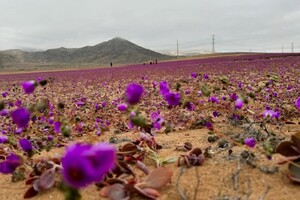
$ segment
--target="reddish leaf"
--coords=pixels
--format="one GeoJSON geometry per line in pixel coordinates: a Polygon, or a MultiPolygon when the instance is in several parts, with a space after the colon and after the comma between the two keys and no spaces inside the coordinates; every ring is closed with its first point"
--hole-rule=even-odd
{"type": "Polygon", "coordinates": [[[119,184],[115,184],[111,186],[108,192],[108,196],[110,199],[111,200],[129,200],[129,196],[127,192],[125,191],[124,186],[125,185],[119,184]]]}
{"type": "Polygon", "coordinates": [[[106,186],[102,188],[101,187],[100,193],[99,191],[100,196],[107,198],[108,197],[110,192],[111,186],[106,186]]]}
{"type": "Polygon", "coordinates": [[[31,198],[37,195],[39,193],[35,190],[34,189],[33,187],[30,187],[25,193],[23,197],[24,199],[31,198]]]}
{"type": "Polygon", "coordinates": [[[163,167],[159,167],[151,171],[149,175],[146,178],[140,185],[144,188],[148,188],[159,189],[163,186],[170,182],[172,175],[172,171],[168,169],[163,167]]]}
{"type": "MultiPolygon", "coordinates": [[[[300,151],[300,132],[297,133],[291,136],[291,140],[294,142],[298,149],[300,151]]],[[[299,155],[300,153],[299,151],[299,155]]]]}
{"type": "Polygon", "coordinates": [[[34,178],[30,178],[25,181],[25,184],[28,185],[33,184],[34,181],[40,178],[38,177],[32,177],[34,178]]]}
{"type": "Polygon", "coordinates": [[[290,173],[287,174],[287,175],[289,179],[297,183],[300,183],[300,179],[299,179],[295,177],[290,173]]]}
{"type": "Polygon", "coordinates": [[[281,143],[277,146],[276,153],[279,153],[287,157],[296,156],[300,154],[296,151],[296,146],[293,145],[295,144],[291,141],[285,141],[281,143]]]}
{"type": "Polygon", "coordinates": [[[159,193],[157,190],[150,188],[146,188],[142,189],[136,186],[134,186],[134,191],[138,193],[140,195],[149,199],[153,199],[154,200],[161,195],[159,193]]]}
{"type": "Polygon", "coordinates": [[[136,145],[132,143],[126,143],[128,144],[123,145],[118,153],[125,154],[129,154],[134,155],[138,150],[136,145]]]}
{"type": "Polygon", "coordinates": [[[156,198],[160,196],[160,194],[157,190],[150,188],[144,188],[143,190],[146,194],[151,195],[151,196],[156,198]]]}
{"type": "Polygon", "coordinates": [[[138,160],[136,164],[136,167],[142,171],[147,175],[149,174],[149,170],[146,165],[142,162],[138,160]]]}

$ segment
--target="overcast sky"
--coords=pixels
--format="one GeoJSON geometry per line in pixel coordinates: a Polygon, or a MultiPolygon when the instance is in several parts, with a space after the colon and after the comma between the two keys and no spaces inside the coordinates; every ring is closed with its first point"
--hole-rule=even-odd
{"type": "Polygon", "coordinates": [[[45,49],[63,47],[71,48],[97,44],[117,36],[127,39],[141,46],[159,51],[164,50],[176,50],[176,41],[179,40],[179,51],[185,51],[193,49],[211,51],[212,35],[215,34],[215,51],[281,51],[282,44],[285,52],[291,52],[291,43],[294,42],[294,51],[300,51],[300,0],[0,0],[0,50],[17,48],[26,49],[45,49]]]}

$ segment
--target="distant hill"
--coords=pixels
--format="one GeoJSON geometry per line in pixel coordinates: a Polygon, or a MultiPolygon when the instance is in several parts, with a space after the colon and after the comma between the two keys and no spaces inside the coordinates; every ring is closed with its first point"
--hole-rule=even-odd
{"type": "Polygon", "coordinates": [[[44,51],[34,52],[30,52],[19,50],[12,50],[0,51],[0,69],[37,69],[73,67],[90,66],[109,66],[111,62],[115,65],[137,63],[149,62],[156,59],[159,60],[164,60],[172,58],[172,56],[161,54],[139,46],[127,40],[117,37],[105,42],[92,46],[88,46],[80,48],[63,48],[51,49],[44,51]]]}

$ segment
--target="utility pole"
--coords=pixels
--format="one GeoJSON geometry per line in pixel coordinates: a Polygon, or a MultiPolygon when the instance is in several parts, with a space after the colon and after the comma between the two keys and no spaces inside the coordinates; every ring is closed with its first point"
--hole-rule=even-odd
{"type": "Polygon", "coordinates": [[[293,54],[294,52],[294,47],[292,42],[291,44],[291,50],[293,54]]]}
{"type": "Polygon", "coordinates": [[[212,35],[212,53],[215,53],[215,35],[212,35]]]}
{"type": "Polygon", "coordinates": [[[283,52],[284,46],[282,44],[282,54],[283,52]]]}
{"type": "Polygon", "coordinates": [[[178,58],[179,52],[178,39],[177,40],[177,60],[178,58]]]}

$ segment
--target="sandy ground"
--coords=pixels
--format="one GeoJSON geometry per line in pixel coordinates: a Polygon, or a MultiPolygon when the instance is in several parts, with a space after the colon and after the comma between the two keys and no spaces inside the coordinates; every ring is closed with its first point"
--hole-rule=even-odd
{"type": "MultiPolygon", "coordinates": [[[[197,192],[196,199],[202,200],[211,199],[221,200],[230,199],[246,199],[255,200],[259,199],[272,200],[281,200],[285,199],[294,200],[299,199],[300,193],[300,186],[291,183],[286,175],[287,171],[287,165],[278,165],[277,163],[282,157],[279,155],[275,155],[272,160],[268,160],[261,152],[261,147],[257,146],[255,149],[248,149],[244,146],[237,146],[232,148],[233,152],[230,160],[227,150],[214,153],[212,158],[207,158],[203,165],[198,167],[184,168],[177,167],[176,163],[165,165],[173,171],[172,182],[160,190],[161,195],[158,199],[164,200],[168,199],[177,200],[181,199],[175,185],[178,184],[181,191],[185,191],[188,199],[193,199],[196,190],[197,192]],[[234,189],[233,175],[238,168],[238,159],[233,159],[244,150],[248,150],[256,155],[256,162],[258,166],[279,167],[279,171],[272,174],[267,174],[240,161],[240,172],[236,184],[237,188],[234,189]],[[179,181],[178,178],[180,172],[184,172],[179,181]],[[197,180],[196,171],[198,171],[199,177],[197,180]],[[197,181],[199,181],[199,185],[196,189],[197,181]]],[[[159,133],[156,137],[156,141],[163,146],[163,150],[159,150],[158,155],[169,157],[177,157],[181,154],[185,154],[185,152],[175,151],[176,146],[190,141],[194,147],[200,147],[202,150],[209,146],[215,147],[217,142],[212,144],[207,142],[208,133],[208,129],[195,129],[197,130],[178,131],[167,134],[163,133],[159,133]]],[[[23,181],[16,183],[10,183],[11,175],[0,175],[0,199],[6,199],[15,200],[22,199],[24,193],[28,187],[23,181]]],[[[37,200],[56,199],[64,199],[63,195],[58,189],[54,188],[32,198],[37,200]]],[[[93,185],[80,191],[84,200],[102,199],[97,191],[97,187],[93,185]]],[[[86,142],[96,142],[110,138],[114,133],[111,131],[100,137],[86,135],[77,139],[86,142]]],[[[51,150],[50,152],[42,152],[41,155],[36,155],[35,158],[43,157],[47,157],[63,153],[63,148],[51,150]]],[[[120,138],[138,138],[138,132],[129,132],[116,135],[120,138]]],[[[299,124],[289,128],[288,136],[299,130],[299,124]]],[[[148,158],[144,161],[150,166],[154,166],[154,162],[148,158]]]]}

